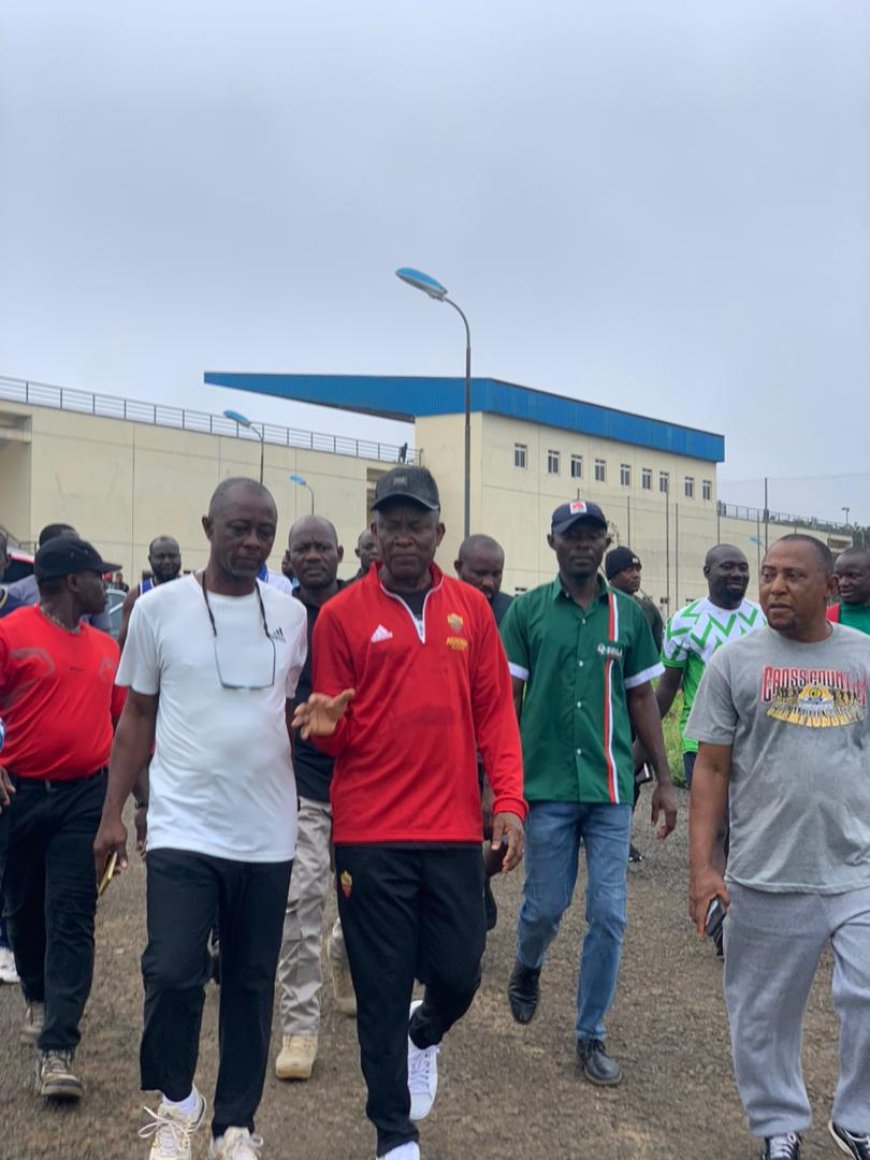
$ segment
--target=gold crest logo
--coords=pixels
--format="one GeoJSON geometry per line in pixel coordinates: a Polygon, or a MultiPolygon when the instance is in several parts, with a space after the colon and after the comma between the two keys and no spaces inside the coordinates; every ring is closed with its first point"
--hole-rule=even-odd
{"type": "Polygon", "coordinates": [[[345,898],[349,898],[352,891],[352,877],[350,873],[346,871],[343,871],[340,876],[340,883],[342,892],[345,898]]]}
{"type": "Polygon", "coordinates": [[[447,622],[450,629],[455,635],[462,631],[464,625],[464,621],[462,617],[456,613],[452,613],[447,616],[447,622]]]}

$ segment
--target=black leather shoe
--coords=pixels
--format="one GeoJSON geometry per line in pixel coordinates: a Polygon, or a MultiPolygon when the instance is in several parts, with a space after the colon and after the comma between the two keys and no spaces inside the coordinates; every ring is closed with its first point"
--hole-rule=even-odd
{"type": "Polygon", "coordinates": [[[539,988],[540,968],[528,968],[516,962],[508,983],[508,998],[511,1012],[515,1020],[522,1024],[528,1024],[533,1018],[536,1012],[539,998],[539,988]]]}
{"type": "Polygon", "coordinates": [[[602,1041],[597,1039],[584,1039],[577,1042],[577,1054],[580,1066],[586,1078],[591,1082],[600,1086],[616,1086],[622,1081],[622,1070],[619,1064],[609,1056],[602,1041]]]}

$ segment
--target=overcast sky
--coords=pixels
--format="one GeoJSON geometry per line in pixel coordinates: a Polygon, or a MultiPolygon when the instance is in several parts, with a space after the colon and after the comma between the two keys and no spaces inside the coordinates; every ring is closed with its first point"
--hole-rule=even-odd
{"type": "MultiPolygon", "coordinates": [[[[864,0],[644,0],[640,2],[420,0],[155,0],[145,5],[6,0],[0,23],[0,373],[216,411],[235,404],[253,416],[313,429],[401,435],[401,428],[203,387],[203,370],[462,374],[463,337],[458,317],[395,280],[395,267],[415,264],[443,281],[470,316],[476,372],[725,433],[727,457],[720,480],[829,476],[813,484],[774,484],[771,504],[831,516],[850,504],[853,516],[870,523],[870,5],[864,0]]],[[[734,499],[761,504],[759,486],[734,485],[734,499]]]]}

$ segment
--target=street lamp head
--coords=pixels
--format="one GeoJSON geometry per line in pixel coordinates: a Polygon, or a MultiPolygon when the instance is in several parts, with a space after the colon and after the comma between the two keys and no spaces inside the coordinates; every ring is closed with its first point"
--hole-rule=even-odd
{"type": "Polygon", "coordinates": [[[395,271],[397,277],[411,286],[424,292],[433,299],[442,300],[447,296],[448,290],[435,279],[423,272],[412,268],[401,268],[395,271]]]}
{"type": "Polygon", "coordinates": [[[235,422],[241,426],[248,428],[252,428],[252,421],[240,412],[231,409],[223,410],[224,417],[235,422]]]}
{"type": "Polygon", "coordinates": [[[305,478],[298,474],[293,473],[288,476],[290,481],[298,485],[307,486],[305,478]]]}

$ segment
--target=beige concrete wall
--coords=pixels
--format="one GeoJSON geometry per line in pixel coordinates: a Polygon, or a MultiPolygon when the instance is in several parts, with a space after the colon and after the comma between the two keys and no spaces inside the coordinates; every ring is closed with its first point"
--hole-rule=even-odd
{"type": "MultiPolygon", "coordinates": [[[[127,578],[137,579],[146,564],[147,545],[156,534],[169,533],[181,541],[185,568],[200,567],[207,558],[207,544],[200,524],[211,494],[219,481],[233,475],[259,475],[259,441],[222,437],[50,409],[8,405],[32,420],[32,460],[7,458],[8,447],[0,448],[0,508],[11,494],[33,492],[29,514],[21,506],[15,512],[18,536],[35,540],[41,527],[50,522],[68,521],[97,545],[106,558],[121,564],[127,578]]],[[[347,556],[340,575],[351,575],[358,565],[353,550],[358,534],[366,524],[366,475],[369,468],[382,470],[389,465],[352,457],[266,444],[264,481],[275,496],[279,511],[279,531],[270,565],[277,571],[292,521],[310,510],[310,492],[288,480],[288,473],[302,474],[314,492],[316,511],[335,522],[347,556]]]]}
{"type": "Polygon", "coordinates": [[[19,540],[24,541],[28,540],[31,521],[31,447],[29,441],[6,437],[6,433],[0,432],[0,524],[19,540]]]}
{"type": "MultiPolygon", "coordinates": [[[[642,559],[645,592],[670,611],[706,590],[701,570],[707,550],[718,541],[740,545],[750,559],[754,595],[764,532],[754,521],[717,516],[714,464],[478,413],[472,416],[471,528],[494,535],[506,549],[505,591],[512,592],[550,580],[556,565],[546,540],[553,508],[578,496],[598,502],[609,519],[614,543],[628,543],[642,559]],[[526,469],[514,467],[514,443],[528,446],[526,469]],[[594,459],[605,459],[608,477],[603,484],[594,479],[594,459]],[[571,454],[583,456],[583,477],[571,478],[571,454]],[[548,472],[547,451],[560,452],[560,473],[548,472]],[[669,501],[659,490],[659,471],[670,472],[669,501]],[[654,473],[652,491],[641,488],[641,471],[646,467],[654,473]],[[684,497],[685,476],[695,478],[695,499],[684,497]],[[631,485],[620,484],[621,463],[631,466],[631,485]],[[702,480],[712,480],[712,499],[702,499],[702,480]]],[[[68,520],[135,580],[146,565],[147,545],[156,534],[171,533],[181,541],[186,568],[202,566],[208,553],[200,521],[216,483],[232,475],[258,476],[260,443],[255,439],[223,437],[51,409],[3,403],[6,425],[0,420],[0,521],[23,539],[35,539],[44,523],[68,520]]],[[[310,510],[310,492],[288,481],[289,472],[301,474],[315,492],[316,511],[334,522],[347,552],[342,577],[357,570],[352,548],[367,521],[366,494],[390,463],[266,444],[264,478],[279,506],[279,532],[271,564],[277,570],[291,522],[310,510]]],[[[423,463],[432,470],[439,484],[447,533],[437,559],[450,572],[462,535],[464,479],[463,416],[457,415],[418,420],[416,444],[423,463]]],[[[796,528],[770,525],[768,541],[796,528]]]]}
{"type": "MultiPolygon", "coordinates": [[[[716,481],[714,464],[492,415],[474,415],[480,429],[472,428],[472,530],[491,533],[506,549],[505,591],[533,587],[554,575],[554,557],[546,542],[552,511],[559,504],[578,497],[598,502],[609,520],[614,543],[628,543],[642,558],[646,591],[657,601],[666,598],[670,587],[671,608],[678,594],[677,531],[683,572],[711,545],[716,525],[716,481]],[[517,443],[528,447],[525,470],[514,466],[514,448],[517,443]],[[669,472],[669,505],[659,490],[659,472],[669,472]],[[571,476],[571,455],[582,456],[582,478],[571,476]],[[548,471],[548,451],[559,452],[559,474],[548,471]],[[595,459],[606,462],[606,482],[595,481],[595,459]],[[684,498],[685,476],[695,479],[695,499],[684,498]],[[642,468],[652,470],[652,490],[642,489],[642,468]],[[620,483],[621,464],[629,465],[630,484],[620,483]],[[702,480],[711,481],[711,499],[702,500],[702,480]]],[[[443,416],[417,421],[417,446],[441,485],[448,533],[441,555],[453,560],[459,538],[463,473],[462,416],[443,416]]]]}

